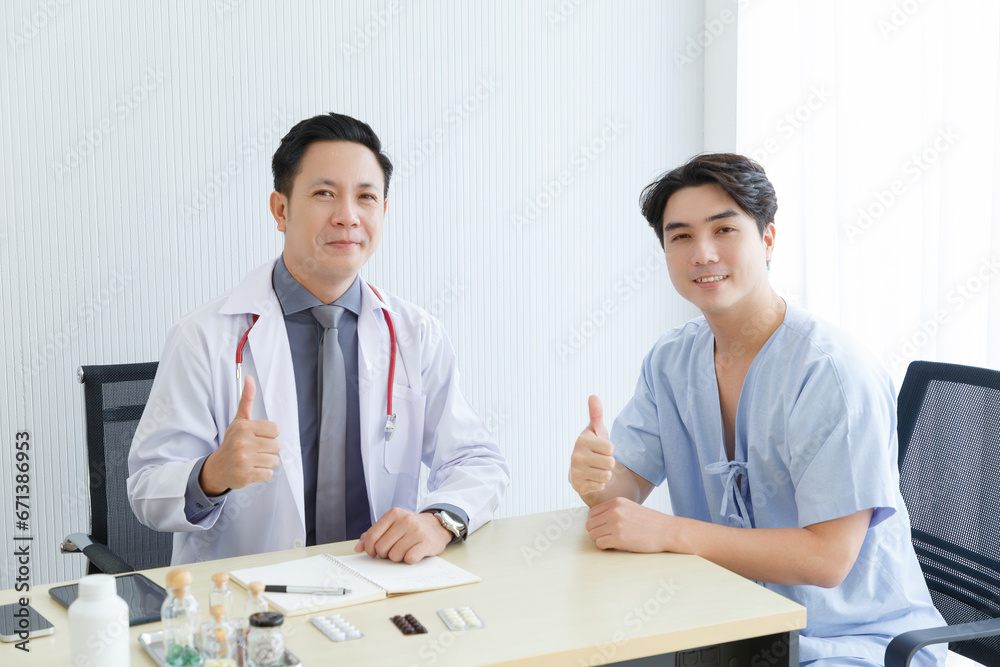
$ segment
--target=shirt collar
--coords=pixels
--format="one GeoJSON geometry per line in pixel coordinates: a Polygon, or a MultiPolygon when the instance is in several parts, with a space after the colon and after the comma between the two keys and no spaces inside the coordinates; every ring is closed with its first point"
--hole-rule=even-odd
{"type": "MultiPolygon", "coordinates": [[[[272,276],[272,284],[285,316],[307,310],[315,306],[324,305],[321,301],[298,282],[289,272],[281,256],[278,257],[272,276]]],[[[356,316],[360,315],[362,298],[360,278],[356,276],[354,281],[345,293],[335,301],[334,305],[341,306],[350,311],[356,316]]]]}

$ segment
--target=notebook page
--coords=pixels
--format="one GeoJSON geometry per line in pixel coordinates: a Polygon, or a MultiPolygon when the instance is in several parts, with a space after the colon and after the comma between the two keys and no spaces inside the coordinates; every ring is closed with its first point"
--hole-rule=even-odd
{"type": "Polygon", "coordinates": [[[414,564],[397,563],[387,559],[373,558],[364,553],[337,557],[340,562],[382,587],[391,595],[432,590],[479,582],[481,578],[439,557],[428,557],[414,564]]]}
{"type": "Polygon", "coordinates": [[[279,593],[264,592],[263,596],[268,600],[270,606],[288,616],[318,612],[385,598],[387,594],[384,590],[344,568],[329,553],[268,565],[235,570],[230,573],[231,578],[245,588],[251,581],[260,581],[267,585],[288,585],[333,588],[343,587],[349,589],[349,593],[341,596],[279,593]]]}

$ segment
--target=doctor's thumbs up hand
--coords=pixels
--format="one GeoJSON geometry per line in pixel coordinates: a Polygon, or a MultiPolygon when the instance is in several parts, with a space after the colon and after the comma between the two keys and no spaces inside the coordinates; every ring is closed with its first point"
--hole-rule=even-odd
{"type": "Polygon", "coordinates": [[[614,448],[603,420],[603,407],[599,398],[595,395],[589,397],[588,403],[590,422],[577,439],[571,456],[570,483],[585,502],[597,502],[601,500],[598,496],[603,492],[614,475],[615,463],[613,456],[614,448]]]}
{"type": "Polygon", "coordinates": [[[256,392],[253,377],[245,376],[243,391],[235,418],[225,432],[222,445],[206,458],[199,477],[199,482],[206,496],[218,496],[230,489],[237,489],[255,483],[269,481],[279,463],[280,444],[276,439],[279,434],[279,428],[276,422],[252,419],[252,408],[256,392]]]}

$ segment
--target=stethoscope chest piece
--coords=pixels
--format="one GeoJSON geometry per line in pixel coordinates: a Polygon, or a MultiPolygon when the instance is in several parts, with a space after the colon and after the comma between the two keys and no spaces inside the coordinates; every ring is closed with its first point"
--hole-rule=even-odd
{"type": "Polygon", "coordinates": [[[396,415],[392,414],[387,416],[386,424],[384,429],[386,442],[390,441],[395,433],[396,427],[396,415]]]}

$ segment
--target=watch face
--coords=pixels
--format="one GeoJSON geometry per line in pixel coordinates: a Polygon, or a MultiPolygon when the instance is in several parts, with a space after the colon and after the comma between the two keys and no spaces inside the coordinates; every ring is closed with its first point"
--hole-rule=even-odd
{"type": "Polygon", "coordinates": [[[455,518],[451,513],[444,510],[442,510],[435,513],[445,528],[451,532],[459,539],[462,535],[464,527],[462,523],[455,518]]]}

